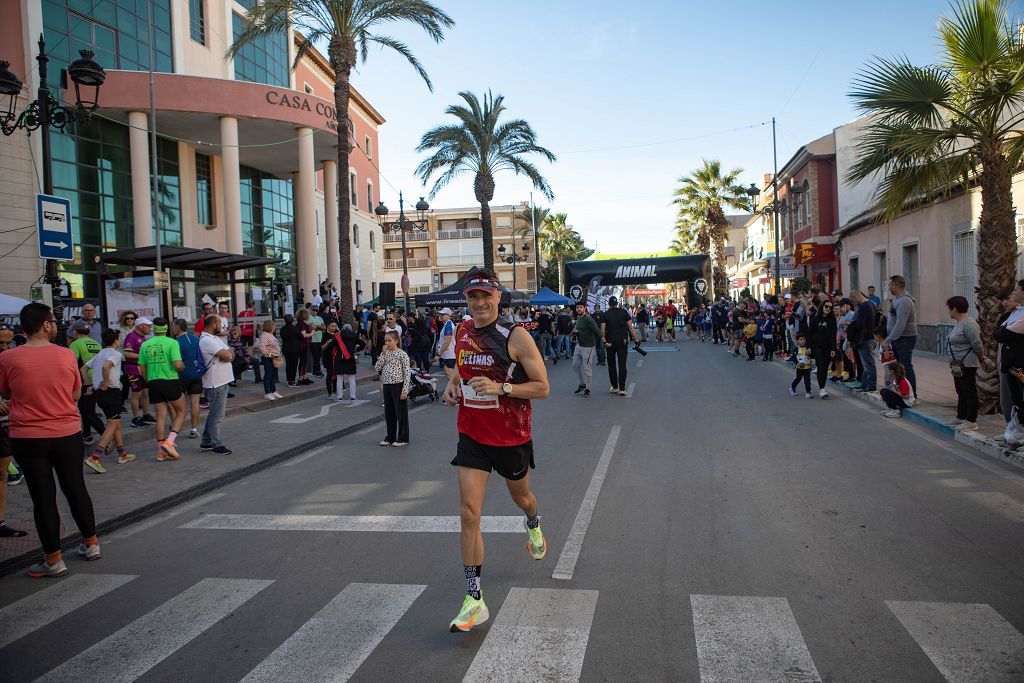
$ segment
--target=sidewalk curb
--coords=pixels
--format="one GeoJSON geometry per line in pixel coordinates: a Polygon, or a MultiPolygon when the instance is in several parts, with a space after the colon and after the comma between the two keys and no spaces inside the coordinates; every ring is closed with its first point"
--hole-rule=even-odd
{"type": "MultiPolygon", "coordinates": [[[[957,431],[951,426],[943,424],[940,419],[919,409],[913,408],[903,410],[903,418],[922,426],[942,437],[947,438],[984,453],[1010,462],[1016,465],[1024,466],[1024,454],[1019,451],[1005,448],[993,440],[976,433],[957,431]]],[[[853,397],[882,407],[884,404],[879,395],[857,392],[839,382],[830,382],[828,388],[835,387],[841,389],[853,397]]],[[[791,365],[788,361],[776,358],[775,362],[787,368],[791,365]]]]}
{"type": "MultiPolygon", "coordinates": [[[[302,454],[307,451],[331,443],[335,440],[384,421],[384,416],[380,415],[292,447],[253,463],[225,473],[181,491],[147,504],[114,518],[97,524],[97,535],[102,536],[176,506],[302,454]]],[[[37,548],[17,556],[0,561],[0,578],[32,564],[39,559],[41,550],[37,548]]],[[[81,540],[81,535],[76,531],[61,538],[61,548],[65,553],[78,546],[81,540]]]]}

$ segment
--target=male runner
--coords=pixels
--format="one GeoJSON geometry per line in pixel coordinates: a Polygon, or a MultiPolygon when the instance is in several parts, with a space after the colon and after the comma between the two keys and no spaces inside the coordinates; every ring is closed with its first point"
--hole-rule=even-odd
{"type": "Polygon", "coordinates": [[[504,477],[512,500],[527,514],[524,521],[529,537],[527,548],[532,559],[541,560],[547,552],[547,544],[540,528],[536,499],[530,489],[529,469],[534,466],[531,426],[531,399],[543,399],[549,395],[549,387],[543,359],[530,334],[520,327],[497,320],[501,293],[497,277],[492,271],[481,270],[473,273],[467,280],[463,290],[472,319],[460,324],[456,332],[456,358],[459,381],[450,382],[444,394],[446,405],[459,405],[457,453],[451,464],[458,467],[460,495],[461,547],[467,590],[461,610],[449,627],[451,632],[467,631],[490,618],[479,585],[484,557],[484,546],[480,526],[481,511],[490,472],[494,470],[504,477]]]}
{"type": "Polygon", "coordinates": [[[168,321],[164,318],[158,317],[153,320],[153,337],[142,344],[139,353],[139,368],[147,385],[150,403],[154,405],[157,414],[156,431],[156,439],[158,444],[157,461],[179,458],[175,445],[176,438],[183,425],[185,408],[180,377],[180,373],[185,368],[182,358],[180,347],[176,340],[168,336],[168,321]],[[169,434],[165,437],[168,412],[169,407],[172,422],[169,434]]]}
{"type": "Polygon", "coordinates": [[[440,334],[440,341],[438,345],[437,357],[450,384],[457,374],[455,367],[456,365],[455,345],[455,324],[452,319],[452,312],[450,308],[446,307],[439,310],[443,324],[440,334]]]}

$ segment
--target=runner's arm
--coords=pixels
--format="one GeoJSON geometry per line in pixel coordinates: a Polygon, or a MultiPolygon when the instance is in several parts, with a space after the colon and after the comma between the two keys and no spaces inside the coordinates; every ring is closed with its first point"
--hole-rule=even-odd
{"type": "Polygon", "coordinates": [[[140,374],[144,380],[148,381],[148,372],[146,364],[139,364],[139,368],[140,374]]]}

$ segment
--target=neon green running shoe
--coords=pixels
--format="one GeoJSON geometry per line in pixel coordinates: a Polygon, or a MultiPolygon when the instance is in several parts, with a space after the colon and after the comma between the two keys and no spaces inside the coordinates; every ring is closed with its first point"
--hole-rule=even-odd
{"type": "Polygon", "coordinates": [[[453,633],[470,631],[474,627],[487,621],[489,617],[489,612],[483,600],[481,590],[481,597],[479,600],[475,599],[470,595],[466,595],[461,609],[458,615],[450,623],[449,631],[453,633]]]}
{"type": "Polygon", "coordinates": [[[546,540],[539,526],[534,529],[530,529],[525,518],[523,522],[529,537],[527,548],[530,555],[534,560],[540,560],[545,557],[547,550],[546,540]]]}

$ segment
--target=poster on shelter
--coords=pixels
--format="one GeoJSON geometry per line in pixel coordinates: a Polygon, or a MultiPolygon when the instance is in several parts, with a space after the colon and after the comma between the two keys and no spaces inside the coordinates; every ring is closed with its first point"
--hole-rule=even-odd
{"type": "Polygon", "coordinates": [[[106,291],[106,297],[107,325],[115,325],[124,311],[134,311],[137,315],[151,318],[159,314],[160,306],[160,290],[154,288],[153,275],[139,275],[127,277],[112,278],[105,281],[106,291]]]}

